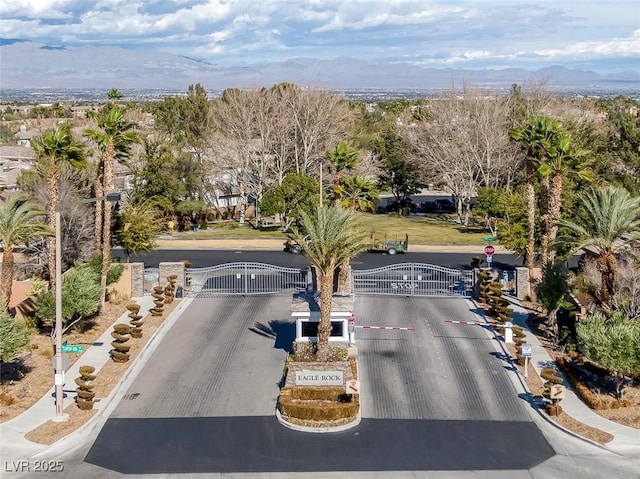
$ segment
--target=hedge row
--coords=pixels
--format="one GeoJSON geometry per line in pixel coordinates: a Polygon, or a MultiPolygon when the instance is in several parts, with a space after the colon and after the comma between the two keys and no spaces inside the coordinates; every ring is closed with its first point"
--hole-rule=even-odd
{"type": "Polygon", "coordinates": [[[343,388],[282,388],[279,400],[279,409],[283,415],[305,421],[335,421],[343,419],[356,418],[359,410],[359,396],[345,395],[343,388]]]}
{"type": "Polygon", "coordinates": [[[580,379],[565,362],[563,358],[560,357],[556,359],[556,363],[567,379],[572,386],[577,395],[582,399],[585,404],[594,410],[613,409],[618,409],[622,407],[629,407],[635,405],[632,401],[625,399],[620,400],[613,398],[604,399],[593,393],[580,379]]]}

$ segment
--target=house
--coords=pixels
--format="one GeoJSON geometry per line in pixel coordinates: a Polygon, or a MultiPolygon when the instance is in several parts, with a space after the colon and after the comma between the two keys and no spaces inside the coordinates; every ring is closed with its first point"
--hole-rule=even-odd
{"type": "Polygon", "coordinates": [[[20,145],[11,145],[7,146],[0,146],[0,187],[5,190],[17,190],[17,178],[20,172],[24,169],[28,169],[33,167],[35,157],[35,153],[31,147],[20,145]]]}

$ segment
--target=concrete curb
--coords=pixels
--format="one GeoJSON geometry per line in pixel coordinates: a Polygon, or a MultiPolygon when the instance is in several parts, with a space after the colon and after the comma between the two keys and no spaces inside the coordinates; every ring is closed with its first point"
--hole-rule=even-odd
{"type": "Polygon", "coordinates": [[[102,427],[153,353],[157,345],[167,334],[173,325],[192,301],[194,298],[183,298],[180,303],[159,326],[123,376],[113,388],[108,396],[100,402],[104,404],[95,415],[85,424],[78,429],[32,456],[33,458],[50,456],[59,457],[62,453],[66,454],[81,446],[86,438],[99,431],[102,427]]]}
{"type": "Polygon", "coordinates": [[[328,427],[312,427],[293,424],[285,420],[277,408],[276,409],[276,417],[279,423],[290,429],[302,432],[313,433],[328,433],[345,431],[353,428],[360,424],[361,420],[361,407],[355,420],[347,424],[338,426],[328,427]]]}
{"type": "MultiPolygon", "coordinates": [[[[498,352],[502,352],[507,359],[508,363],[514,374],[510,375],[511,381],[517,392],[519,388],[529,399],[533,396],[522,376],[510,353],[507,350],[504,342],[496,335],[495,330],[486,332],[493,335],[494,343],[494,349],[498,352]]],[[[531,401],[527,400],[533,411],[547,423],[568,434],[576,438],[599,448],[620,456],[622,455],[599,443],[568,429],[554,421],[539,408],[535,407],[531,401]]],[[[476,311],[482,311],[482,309],[475,300],[469,299],[474,304],[476,311]]],[[[479,312],[477,313],[486,323],[486,316],[479,312]]],[[[530,335],[532,334],[527,327],[522,325],[530,335]]],[[[572,417],[570,413],[565,409],[566,414],[572,417]]],[[[512,298],[507,297],[511,301],[514,305],[512,298]]]]}

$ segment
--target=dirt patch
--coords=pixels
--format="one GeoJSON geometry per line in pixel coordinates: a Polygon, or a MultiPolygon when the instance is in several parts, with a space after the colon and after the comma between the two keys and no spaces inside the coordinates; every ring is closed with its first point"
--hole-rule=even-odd
{"type": "MultiPolygon", "coordinates": [[[[638,429],[640,429],[640,386],[636,382],[626,389],[625,399],[635,405],[611,409],[605,409],[593,410],[593,412],[603,417],[623,425],[638,429]]],[[[609,442],[614,439],[612,435],[603,431],[586,425],[562,412],[559,416],[547,416],[553,421],[577,434],[602,444],[609,442]]],[[[552,359],[565,355],[558,351],[555,345],[547,339],[547,333],[544,327],[544,319],[538,310],[528,304],[529,315],[528,326],[531,331],[526,334],[535,334],[541,345],[545,348],[552,359]]],[[[537,374],[533,366],[529,363],[528,376],[525,380],[528,387],[534,396],[542,397],[544,390],[543,380],[537,374]]],[[[603,402],[611,399],[611,395],[591,388],[592,393],[603,402]]],[[[508,345],[510,354],[515,358],[515,350],[512,345],[508,345]]],[[[519,372],[524,373],[523,366],[518,366],[519,372]]]]}
{"type": "MultiPolygon", "coordinates": [[[[10,420],[23,412],[34,404],[53,386],[54,370],[51,363],[54,350],[50,335],[46,332],[33,335],[31,339],[31,350],[22,357],[25,357],[23,373],[27,373],[22,377],[4,381],[0,389],[5,399],[0,410],[0,423],[10,420]]],[[[70,344],[79,344],[88,347],[100,337],[105,330],[113,324],[126,310],[126,305],[130,301],[122,301],[117,303],[106,303],[103,312],[89,323],[83,331],[73,331],[63,337],[70,344]]],[[[69,365],[74,364],[82,354],[76,353],[68,353],[69,365]]]]}
{"type": "MultiPolygon", "coordinates": [[[[562,412],[559,416],[546,416],[561,426],[581,436],[602,444],[606,444],[614,439],[614,436],[604,431],[587,425],[562,412]]],[[[533,365],[529,363],[527,372],[528,377],[524,379],[530,392],[533,396],[541,399],[545,388],[542,380],[537,374],[533,365]]],[[[518,366],[519,373],[524,374],[524,366],[518,366]]],[[[510,344],[510,352],[513,356],[516,352],[510,344]]]]}
{"type": "MultiPolygon", "coordinates": [[[[25,435],[27,439],[33,442],[49,445],[79,428],[94,416],[100,406],[100,401],[107,397],[132,364],[158,328],[180,301],[175,301],[165,306],[163,315],[155,317],[147,314],[144,322],[142,338],[129,340],[127,344],[131,345],[130,354],[131,359],[125,363],[116,363],[110,360],[98,371],[94,373],[97,377],[94,381],[95,403],[94,410],[80,410],[71,397],[67,399],[65,411],[69,416],[69,420],[62,423],[48,421],[25,435]]],[[[16,395],[26,390],[16,402],[7,407],[3,407],[1,421],[6,421],[20,414],[40,399],[52,387],[53,375],[51,360],[53,348],[49,337],[40,335],[34,338],[34,344],[38,344],[38,348],[32,353],[29,365],[30,369],[22,379],[11,385],[2,386],[7,393],[16,395]]],[[[108,329],[126,312],[126,305],[131,301],[126,301],[116,304],[108,304],[104,312],[95,322],[92,328],[85,332],[77,332],[64,337],[69,343],[90,345],[108,329]]],[[[70,363],[77,361],[81,354],[70,354],[70,363]]],[[[72,385],[75,378],[68,378],[72,385]]]]}

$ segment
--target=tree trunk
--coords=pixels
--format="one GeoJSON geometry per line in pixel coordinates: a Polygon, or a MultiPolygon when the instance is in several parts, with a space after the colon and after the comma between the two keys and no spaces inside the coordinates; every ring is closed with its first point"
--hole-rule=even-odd
{"type": "MultiPolygon", "coordinates": [[[[563,186],[563,175],[557,174],[552,178],[549,203],[549,243],[551,246],[556,239],[558,230],[557,223],[560,219],[561,205],[561,198],[563,186]]],[[[552,247],[549,251],[549,261],[553,262],[555,255],[555,251],[552,247]]]]}
{"type": "Polygon", "coordinates": [[[11,298],[13,278],[14,262],[14,256],[12,250],[4,250],[2,254],[2,261],[0,277],[0,306],[2,311],[6,311],[8,307],[11,298]]]}
{"type": "MultiPolygon", "coordinates": [[[[110,268],[110,256],[111,252],[110,243],[111,213],[111,204],[105,199],[100,201],[103,202],[103,215],[102,250],[101,293],[100,312],[104,309],[106,297],[107,275],[110,268]]],[[[114,148],[113,139],[110,139],[106,151],[104,166],[104,180],[103,197],[112,189],[113,166],[114,148]]]]}
{"type": "Polygon", "coordinates": [[[550,197],[550,180],[548,176],[543,176],[541,181],[540,202],[540,222],[541,226],[540,263],[543,268],[549,261],[550,230],[551,226],[551,219],[549,211],[550,197]]]}
{"type": "Polygon", "coordinates": [[[322,273],[320,277],[320,321],[318,327],[316,360],[326,362],[329,356],[329,339],[332,327],[331,322],[331,311],[333,292],[333,272],[322,273]]]}
{"type": "Polygon", "coordinates": [[[528,227],[526,248],[525,253],[525,263],[530,272],[532,271],[535,265],[534,259],[535,245],[535,212],[536,208],[533,167],[531,160],[527,160],[526,167],[526,173],[527,181],[526,190],[527,212],[527,223],[528,227]]]}
{"type": "Polygon", "coordinates": [[[350,271],[350,259],[345,259],[340,266],[338,278],[338,294],[349,294],[350,292],[346,290],[349,281],[350,271]]]}
{"type": "Polygon", "coordinates": [[[600,304],[604,314],[608,317],[610,317],[613,309],[612,304],[613,296],[615,292],[615,288],[617,267],[617,261],[615,256],[612,252],[608,251],[599,256],[596,263],[597,264],[597,268],[601,275],[601,287],[599,296],[600,304]]]}
{"type": "MultiPolygon", "coordinates": [[[[97,200],[95,204],[95,221],[94,228],[95,242],[94,240],[96,254],[102,252],[103,246],[103,204],[102,200],[97,200]]],[[[103,183],[104,179],[104,160],[101,160],[98,166],[98,172],[94,183],[95,197],[98,198],[105,196],[103,183]]]]}

